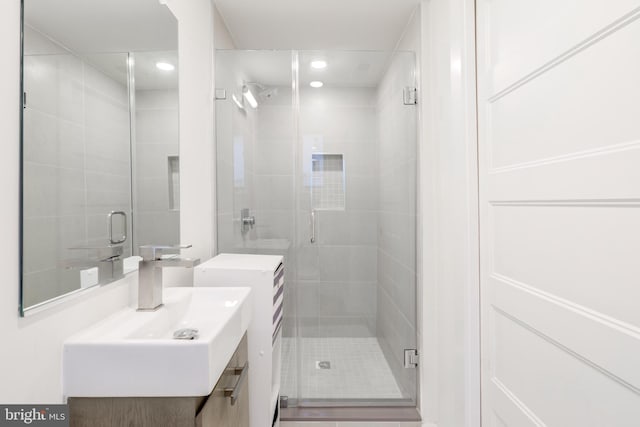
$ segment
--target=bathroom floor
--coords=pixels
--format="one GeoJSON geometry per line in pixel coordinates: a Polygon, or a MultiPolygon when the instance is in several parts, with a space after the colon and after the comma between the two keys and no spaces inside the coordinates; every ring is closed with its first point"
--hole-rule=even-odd
{"type": "Polygon", "coordinates": [[[296,369],[297,352],[296,343],[301,346],[300,356],[303,381],[300,385],[300,397],[304,399],[356,399],[360,400],[389,399],[402,399],[403,395],[388,365],[376,338],[333,338],[283,338],[282,353],[283,357],[281,395],[297,396],[296,369]]]}

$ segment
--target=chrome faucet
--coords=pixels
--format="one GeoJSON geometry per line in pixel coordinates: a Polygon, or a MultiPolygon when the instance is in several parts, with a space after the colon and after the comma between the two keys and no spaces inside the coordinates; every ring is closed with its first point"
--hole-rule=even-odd
{"type": "Polygon", "coordinates": [[[173,257],[167,257],[163,255],[175,254],[178,255],[181,249],[191,248],[191,245],[175,246],[145,245],[140,247],[139,255],[143,258],[139,263],[138,298],[138,311],[155,311],[163,305],[162,295],[163,291],[162,276],[162,269],[165,267],[179,267],[192,268],[200,263],[200,259],[181,258],[177,256],[173,257]]]}
{"type": "Polygon", "coordinates": [[[245,233],[254,227],[255,223],[255,216],[251,216],[248,208],[242,208],[241,211],[240,220],[242,233],[245,233]]]}

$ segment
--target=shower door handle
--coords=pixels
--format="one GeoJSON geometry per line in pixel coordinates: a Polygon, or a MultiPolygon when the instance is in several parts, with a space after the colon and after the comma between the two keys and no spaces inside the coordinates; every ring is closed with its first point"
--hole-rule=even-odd
{"type": "Polygon", "coordinates": [[[315,209],[312,209],[310,214],[311,230],[310,243],[315,243],[316,237],[316,233],[315,214],[315,209]]]}
{"type": "Polygon", "coordinates": [[[107,219],[109,242],[114,245],[124,243],[127,239],[127,216],[125,212],[121,211],[112,211],[107,215],[107,219]],[[116,240],[114,240],[113,233],[113,216],[122,216],[123,220],[123,232],[121,236],[116,240]]]}

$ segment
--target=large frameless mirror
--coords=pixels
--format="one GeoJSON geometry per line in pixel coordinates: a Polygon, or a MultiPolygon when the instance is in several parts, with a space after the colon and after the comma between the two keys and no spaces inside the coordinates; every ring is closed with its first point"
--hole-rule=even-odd
{"type": "Polygon", "coordinates": [[[21,263],[22,271],[20,309],[22,315],[60,297],[88,288],[113,282],[137,267],[136,247],[149,243],[179,243],[179,178],[177,22],[170,10],[156,0],[23,0],[22,111],[22,204],[21,263]]]}

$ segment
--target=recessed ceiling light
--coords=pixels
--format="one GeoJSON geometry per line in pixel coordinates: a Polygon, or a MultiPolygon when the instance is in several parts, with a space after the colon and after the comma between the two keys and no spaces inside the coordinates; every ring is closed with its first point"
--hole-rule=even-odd
{"type": "Polygon", "coordinates": [[[327,67],[327,62],[323,60],[315,60],[311,62],[311,67],[315,69],[323,69],[327,67]]]}
{"type": "Polygon", "coordinates": [[[175,68],[176,67],[172,64],[165,62],[157,62],[156,65],[157,68],[164,71],[173,71],[175,68]]]}
{"type": "Polygon", "coordinates": [[[314,88],[321,88],[323,86],[323,82],[321,81],[312,81],[311,83],[310,81],[310,86],[314,88]]]}

